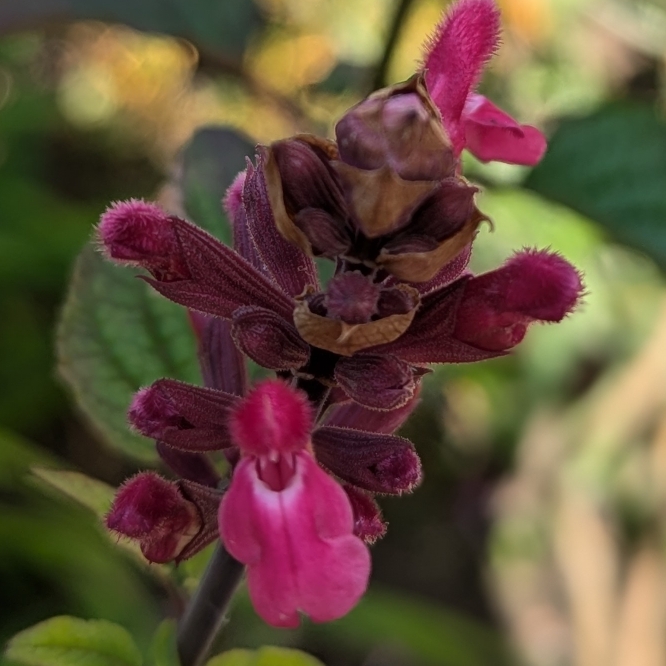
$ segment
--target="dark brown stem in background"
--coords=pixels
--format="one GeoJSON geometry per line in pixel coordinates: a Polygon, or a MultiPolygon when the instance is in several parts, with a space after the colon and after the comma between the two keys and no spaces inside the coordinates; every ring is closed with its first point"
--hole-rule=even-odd
{"type": "Polygon", "coordinates": [[[377,66],[373,76],[371,90],[375,90],[383,87],[387,85],[386,77],[389,65],[406,17],[414,0],[400,0],[398,4],[389,29],[382,56],[377,66]]]}
{"type": "Polygon", "coordinates": [[[177,636],[177,650],[181,666],[199,666],[205,662],[216,636],[225,622],[226,611],[244,573],[244,566],[230,555],[219,542],[210,560],[195,594],[179,624],[177,636]]]}

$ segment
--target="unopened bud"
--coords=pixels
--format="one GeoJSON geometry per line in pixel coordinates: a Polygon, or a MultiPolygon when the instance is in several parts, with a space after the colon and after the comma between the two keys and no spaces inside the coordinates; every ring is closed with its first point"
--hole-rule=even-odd
{"type": "Polygon", "coordinates": [[[344,486],[344,489],[350,501],[354,519],[354,534],[370,545],[385,535],[387,529],[387,525],[383,520],[380,508],[374,499],[366,493],[350,486],[344,486]]]}
{"type": "Polygon", "coordinates": [[[108,257],[118,262],[144,267],[165,280],[183,279],[188,277],[189,273],[180,255],[180,250],[170,217],[157,205],[138,200],[132,199],[128,201],[115,203],[103,214],[97,232],[104,251],[108,257]]]}
{"type": "Polygon", "coordinates": [[[381,288],[367,277],[357,272],[348,272],[334,277],[329,281],[325,302],[328,316],[352,324],[359,324],[369,322],[373,315],[377,314],[381,288]]]}
{"type": "Polygon", "coordinates": [[[138,540],[146,558],[153,562],[163,563],[176,559],[201,528],[201,518],[194,504],[184,498],[178,486],[154,473],[148,472],[139,474],[129,480],[119,489],[112,506],[106,518],[106,524],[109,529],[121,535],[138,540]]]}
{"type": "Polygon", "coordinates": [[[550,322],[559,322],[577,306],[583,290],[581,277],[577,270],[558,254],[545,251],[526,250],[517,254],[499,269],[473,278],[465,285],[463,297],[457,312],[454,333],[456,339],[481,349],[492,351],[503,351],[512,348],[522,340],[529,325],[535,321],[550,322]]]}

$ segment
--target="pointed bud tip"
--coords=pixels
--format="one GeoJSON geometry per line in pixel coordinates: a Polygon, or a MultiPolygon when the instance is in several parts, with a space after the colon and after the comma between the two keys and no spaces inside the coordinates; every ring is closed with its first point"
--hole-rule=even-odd
{"type": "Polygon", "coordinates": [[[365,492],[351,486],[345,485],[343,487],[350,501],[354,520],[354,534],[360,538],[367,544],[371,545],[385,536],[387,529],[387,525],[383,520],[381,511],[375,500],[365,492]]]}
{"type": "Polygon", "coordinates": [[[167,214],[158,205],[135,199],[113,203],[101,217],[97,232],[103,250],[109,258],[123,262],[140,262],[147,258],[167,255],[171,252],[175,242],[167,214]]]}
{"type": "Polygon", "coordinates": [[[231,220],[234,220],[242,206],[242,194],[246,179],[247,173],[246,171],[241,171],[235,178],[234,180],[227,190],[223,202],[224,209],[231,220]]]}
{"type": "Polygon", "coordinates": [[[577,307],[584,291],[584,287],[581,273],[557,252],[526,249],[515,254],[505,265],[505,269],[518,278],[507,306],[521,310],[533,319],[549,322],[559,322],[577,307]]]}
{"type": "Polygon", "coordinates": [[[385,458],[376,465],[375,471],[377,478],[385,489],[392,494],[410,492],[422,481],[422,468],[419,456],[412,448],[405,447],[385,458]]]}
{"type": "Polygon", "coordinates": [[[258,384],[252,392],[240,402],[231,417],[231,431],[234,442],[243,452],[252,455],[266,455],[272,452],[284,453],[297,451],[305,448],[309,440],[312,426],[312,416],[310,407],[304,394],[290,387],[280,380],[269,380],[258,384]]]}
{"type": "Polygon", "coordinates": [[[136,475],[125,482],[119,489],[115,497],[111,508],[105,519],[107,528],[124,536],[132,538],[143,538],[159,527],[165,517],[176,511],[182,506],[184,501],[175,485],[153,472],[144,472],[136,475]]]}
{"type": "Polygon", "coordinates": [[[159,380],[150,386],[141,389],[135,394],[128,411],[128,419],[131,425],[140,433],[147,437],[158,439],[163,437],[167,429],[181,425],[184,418],[180,416],[172,402],[163,390],[159,380]]]}

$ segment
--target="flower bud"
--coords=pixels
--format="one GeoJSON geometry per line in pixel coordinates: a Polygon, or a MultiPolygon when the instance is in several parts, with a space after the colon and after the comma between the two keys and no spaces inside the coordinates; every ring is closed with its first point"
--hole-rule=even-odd
{"type": "Polygon", "coordinates": [[[125,202],[116,202],[102,216],[97,232],[104,251],[108,257],[120,263],[140,265],[157,275],[163,280],[186,279],[190,274],[180,255],[177,238],[172,227],[171,218],[157,205],[138,200],[132,199],[125,202]]]}
{"type": "Polygon", "coordinates": [[[227,425],[230,408],[239,401],[239,397],[216,389],[198,387],[174,380],[162,379],[139,391],[135,396],[130,406],[128,417],[131,424],[143,435],[163,442],[170,446],[187,451],[203,451],[216,450],[228,447],[231,443],[227,425]]]}
{"type": "Polygon", "coordinates": [[[352,324],[360,324],[369,322],[373,315],[377,314],[381,289],[379,285],[374,283],[359,272],[341,273],[329,281],[326,297],[324,302],[327,309],[328,316],[352,324]]]}
{"type": "Polygon", "coordinates": [[[163,563],[176,559],[200,530],[202,525],[201,518],[195,505],[184,498],[178,486],[150,471],[136,475],[121,486],[106,518],[106,524],[109,529],[121,535],[138,540],[145,556],[152,562],[163,563]]]}
{"type": "Polygon", "coordinates": [[[517,254],[499,269],[476,277],[467,282],[457,313],[453,336],[460,341],[478,348],[491,351],[503,351],[512,348],[522,340],[529,325],[534,321],[559,322],[576,307],[583,290],[581,277],[577,270],[558,254],[545,251],[527,250],[517,254]]]}
{"type": "Polygon", "coordinates": [[[398,494],[412,491],[421,481],[422,473],[420,460],[411,442],[398,436],[374,433],[330,426],[323,426],[316,429],[313,435],[313,445],[318,461],[337,476],[348,483],[371,492],[398,494]]]}
{"type": "Polygon", "coordinates": [[[374,499],[366,493],[356,488],[349,486],[343,486],[351,504],[354,520],[354,534],[360,538],[368,544],[372,544],[385,535],[387,528],[387,524],[383,520],[380,508],[374,499]]]}

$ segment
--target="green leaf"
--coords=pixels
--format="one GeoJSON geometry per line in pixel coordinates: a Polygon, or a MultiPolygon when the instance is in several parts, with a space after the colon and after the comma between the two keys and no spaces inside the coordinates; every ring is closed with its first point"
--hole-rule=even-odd
{"type": "Polygon", "coordinates": [[[284,648],[272,647],[263,647],[255,651],[240,649],[231,650],[214,658],[208,662],[206,666],[324,666],[320,661],[302,651],[284,648]]]}
{"type": "Polygon", "coordinates": [[[255,3],[250,0],[34,0],[29,3],[17,2],[0,2],[0,32],[18,30],[56,20],[73,20],[90,19],[123,23],[139,30],[161,32],[188,39],[197,46],[213,51],[220,51],[239,60],[251,36],[262,24],[261,16],[255,3]]]}
{"type": "Polygon", "coordinates": [[[315,640],[323,641],[333,640],[336,645],[345,645],[362,650],[367,650],[378,644],[395,648],[398,653],[412,655],[414,664],[439,666],[508,666],[515,663],[500,636],[490,629],[460,615],[429,602],[388,589],[380,590],[376,587],[368,593],[354,610],[342,619],[327,625],[306,625],[305,630],[315,640]]]}
{"type": "Polygon", "coordinates": [[[20,633],[9,641],[6,651],[6,657],[12,661],[31,666],[141,666],[141,656],[130,634],[123,628],[113,623],[102,620],[92,620],[88,621],[68,616],[63,616],[50,619],[20,633]]]}
{"type": "Polygon", "coordinates": [[[176,622],[173,620],[165,620],[158,627],[153,638],[150,653],[150,662],[151,666],[181,666],[177,654],[176,639],[176,622]]]}
{"type": "Polygon", "coordinates": [[[246,157],[253,157],[255,151],[254,144],[248,139],[233,130],[222,127],[207,127],[198,131],[184,150],[182,156],[182,164],[180,180],[178,184],[182,190],[185,208],[189,218],[227,244],[232,244],[231,229],[222,208],[222,201],[227,189],[238,173],[246,168],[246,157]]]}
{"type": "Polygon", "coordinates": [[[136,278],[134,270],[117,267],[106,260],[89,245],[79,256],[59,326],[57,344],[60,373],[72,390],[80,407],[108,442],[130,455],[145,460],[155,459],[154,442],[129,432],[126,415],[134,391],[161,377],[168,377],[196,383],[200,381],[195,341],[185,309],[157,295],[142,281],[136,278]]]}
{"type": "Polygon", "coordinates": [[[666,124],[656,115],[651,107],[637,104],[617,104],[604,108],[590,116],[564,121],[551,139],[545,158],[530,174],[524,185],[545,197],[573,208],[600,224],[617,239],[648,254],[662,266],[666,267],[666,204],[663,187],[666,180],[666,124]]]}
{"type": "Polygon", "coordinates": [[[103,518],[110,508],[115,492],[114,488],[105,483],[78,472],[72,471],[35,467],[32,471],[35,476],[94,512],[99,518],[103,518]]]}

